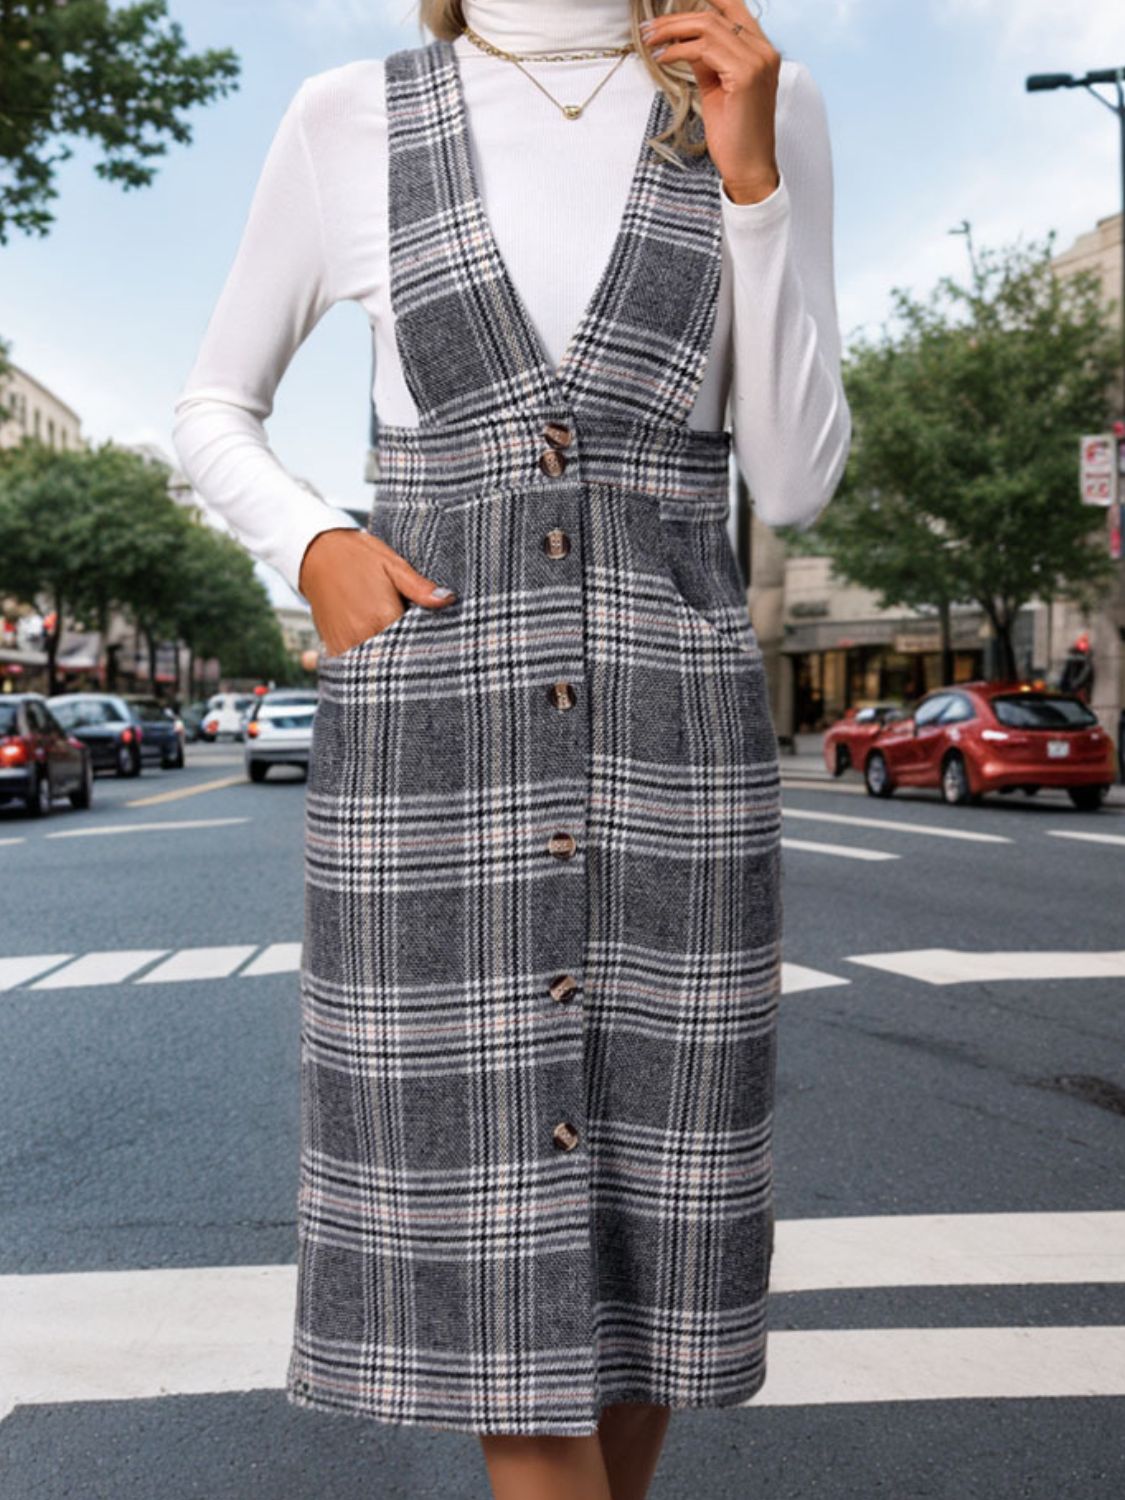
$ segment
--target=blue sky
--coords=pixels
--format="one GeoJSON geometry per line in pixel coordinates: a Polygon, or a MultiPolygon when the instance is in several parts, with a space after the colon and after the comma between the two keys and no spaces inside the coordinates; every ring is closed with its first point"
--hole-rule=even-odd
{"type": "MultiPolygon", "coordinates": [[[[825,96],[833,142],[836,191],[836,263],[841,329],[875,331],[890,312],[890,287],[902,284],[922,294],[943,274],[965,271],[965,239],[948,231],[968,218],[977,245],[1037,239],[1056,229],[1058,250],[1121,206],[1114,116],[1079,90],[1034,96],[1023,91],[1025,74],[1125,65],[1125,7],[1120,0],[764,0],[760,24],[784,54],[807,63],[825,96]]],[[[158,443],[171,459],[170,416],[240,235],[258,171],[277,123],[300,81],[313,72],[424,40],[409,0],[170,0],[192,48],[232,46],[242,60],[241,86],[230,98],[193,115],[194,143],[170,149],[153,188],[127,194],[92,175],[90,151],[80,146],[61,174],[56,225],[47,239],[15,237],[0,252],[0,333],[12,343],[12,357],[77,409],[89,439],[158,443]]],[[[268,432],[280,459],[337,503],[366,508],[371,492],[363,480],[370,353],[365,315],[347,303],[331,310],[296,356],[279,390],[268,432]]]]}

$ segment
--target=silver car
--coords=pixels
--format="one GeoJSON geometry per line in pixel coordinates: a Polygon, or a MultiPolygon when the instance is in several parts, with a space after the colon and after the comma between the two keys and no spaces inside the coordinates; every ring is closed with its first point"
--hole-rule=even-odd
{"type": "Polygon", "coordinates": [[[257,783],[265,779],[271,766],[280,764],[299,766],[307,773],[313,721],[316,710],[316,700],[313,694],[282,691],[264,696],[259,702],[245,727],[245,760],[248,777],[257,783]]]}

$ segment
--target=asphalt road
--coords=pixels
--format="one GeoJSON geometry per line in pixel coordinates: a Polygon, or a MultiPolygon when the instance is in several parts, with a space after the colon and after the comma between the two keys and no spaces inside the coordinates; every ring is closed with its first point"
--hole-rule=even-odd
{"type": "MultiPolygon", "coordinates": [[[[1120,1499],[1125,1477],[1125,806],[1082,815],[1055,794],[950,809],[929,791],[871,800],[856,778],[837,784],[792,774],[785,787],[785,964],[776,1145],[779,1223],[767,1387],[749,1407],[676,1414],[652,1500],[915,1499],[1120,1499]]],[[[261,1500],[487,1496],[484,1472],[472,1438],[292,1410],[279,1389],[291,1311],[297,1140],[297,947],[301,931],[302,779],[283,769],[257,787],[243,780],[240,746],[189,746],[187,768],[126,781],[98,777],[92,813],[61,805],[41,823],[0,808],[0,1492],[1,1500],[261,1500]]]]}

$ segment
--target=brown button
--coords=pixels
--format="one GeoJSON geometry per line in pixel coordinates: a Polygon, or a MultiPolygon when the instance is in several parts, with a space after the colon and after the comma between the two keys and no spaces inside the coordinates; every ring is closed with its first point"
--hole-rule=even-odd
{"type": "Polygon", "coordinates": [[[549,987],[549,993],[553,999],[560,1002],[568,999],[578,987],[577,980],[571,974],[563,974],[555,979],[549,987]]]}
{"type": "Polygon", "coordinates": [[[548,842],[548,849],[551,854],[561,859],[570,858],[575,852],[577,847],[575,838],[570,834],[565,832],[557,832],[552,834],[548,842]]]}
{"type": "Polygon", "coordinates": [[[544,549],[551,558],[556,559],[564,557],[570,552],[571,542],[566,532],[558,528],[554,528],[546,534],[543,540],[544,549]]]}
{"type": "Polygon", "coordinates": [[[553,684],[549,690],[549,697],[556,708],[560,711],[564,711],[573,707],[576,701],[576,695],[574,689],[570,683],[564,681],[560,681],[553,684]]]}
{"type": "Polygon", "coordinates": [[[567,465],[567,461],[564,454],[553,448],[548,448],[539,455],[539,466],[544,472],[553,477],[558,477],[563,473],[567,465]]]}
{"type": "Polygon", "coordinates": [[[570,1122],[562,1121],[555,1125],[553,1132],[553,1142],[557,1149],[570,1151],[578,1144],[579,1137],[577,1131],[570,1122]]]}
{"type": "Polygon", "coordinates": [[[572,442],[572,434],[570,428],[560,423],[547,423],[542,433],[552,445],[559,447],[566,447],[572,442]]]}

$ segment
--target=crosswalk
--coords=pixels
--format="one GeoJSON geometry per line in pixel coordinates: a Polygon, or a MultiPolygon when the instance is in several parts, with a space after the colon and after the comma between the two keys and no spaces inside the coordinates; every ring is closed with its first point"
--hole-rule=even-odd
{"type": "MultiPolygon", "coordinates": [[[[0,1277],[0,1419],[18,1405],[249,1392],[283,1387],[296,1294],[295,1265],[247,1265],[130,1271],[104,1271],[0,1277]]],[[[1031,1397],[1125,1396],[1125,1326],[917,1327],[779,1330],[770,1334],[768,1380],[750,1405],[765,1406],[1031,1397]]],[[[771,1285],[773,1295],[854,1288],[995,1287],[1125,1283],[1125,1212],[882,1216],[779,1221],[771,1285]]]]}
{"type": "MultiPolygon", "coordinates": [[[[120,985],[144,985],[257,978],[299,973],[302,943],[284,940],[263,945],[249,943],[199,947],[99,950],[78,954],[64,953],[0,956],[0,992],[81,989],[120,985]]],[[[931,986],[993,981],[1100,980],[1125,978],[1125,950],[1010,950],[930,948],[841,955],[841,963],[861,965],[931,986]]],[[[782,994],[793,994],[853,983],[855,976],[784,961],[782,965],[782,994]]]]}

